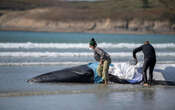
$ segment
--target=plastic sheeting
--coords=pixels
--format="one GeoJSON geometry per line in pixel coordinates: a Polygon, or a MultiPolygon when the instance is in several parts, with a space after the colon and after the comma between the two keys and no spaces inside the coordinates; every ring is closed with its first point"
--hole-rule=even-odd
{"type": "Polygon", "coordinates": [[[114,64],[111,66],[110,66],[109,70],[109,74],[111,74],[120,78],[120,79],[124,79],[131,83],[137,83],[141,81],[142,79],[142,71],[141,67],[140,67],[136,65],[131,65],[128,63],[117,63],[119,64],[114,64]]]}
{"type": "MultiPolygon", "coordinates": [[[[109,69],[108,73],[118,77],[118,78],[127,80],[130,83],[137,83],[141,81],[142,79],[142,69],[140,67],[133,65],[128,64],[130,63],[119,63],[115,64],[111,64],[109,69]]],[[[94,82],[96,83],[100,83],[102,80],[102,78],[98,76],[98,74],[96,70],[97,70],[98,63],[89,63],[88,66],[89,67],[93,70],[94,74],[94,82]]]]}

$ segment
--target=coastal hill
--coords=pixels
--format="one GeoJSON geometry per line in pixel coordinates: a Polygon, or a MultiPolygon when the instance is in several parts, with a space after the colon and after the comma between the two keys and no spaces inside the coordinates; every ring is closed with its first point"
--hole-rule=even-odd
{"type": "Polygon", "coordinates": [[[36,31],[45,31],[68,32],[85,32],[108,33],[171,33],[175,34],[175,0],[109,0],[89,2],[80,2],[74,1],[70,2],[66,2],[63,0],[0,0],[0,30],[13,30],[36,31]]]}

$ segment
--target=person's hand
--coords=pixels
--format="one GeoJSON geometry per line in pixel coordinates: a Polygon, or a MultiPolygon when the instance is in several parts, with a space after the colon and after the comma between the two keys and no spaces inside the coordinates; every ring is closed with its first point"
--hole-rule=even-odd
{"type": "Polygon", "coordinates": [[[100,59],[100,65],[104,64],[103,63],[102,59],[101,61],[100,59]]]}
{"type": "Polygon", "coordinates": [[[138,62],[137,57],[136,59],[135,57],[136,65],[138,62]]]}

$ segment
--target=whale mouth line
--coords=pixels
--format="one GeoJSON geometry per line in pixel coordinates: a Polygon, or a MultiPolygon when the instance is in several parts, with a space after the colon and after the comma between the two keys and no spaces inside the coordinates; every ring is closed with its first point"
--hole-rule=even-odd
{"type": "Polygon", "coordinates": [[[83,74],[81,72],[75,71],[71,71],[76,73],[79,74],[83,74]]]}

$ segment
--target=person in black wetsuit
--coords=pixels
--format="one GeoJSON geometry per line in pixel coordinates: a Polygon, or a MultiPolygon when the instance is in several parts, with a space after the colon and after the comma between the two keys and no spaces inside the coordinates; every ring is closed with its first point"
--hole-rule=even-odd
{"type": "Polygon", "coordinates": [[[144,53],[144,57],[143,72],[143,78],[144,86],[149,86],[147,85],[151,86],[153,78],[153,72],[156,62],[156,55],[154,47],[148,42],[150,41],[146,41],[143,43],[145,44],[133,50],[133,56],[137,63],[138,61],[136,55],[137,52],[141,51],[144,53]],[[147,72],[146,74],[148,67],[149,69],[149,84],[147,81],[147,72]]]}

